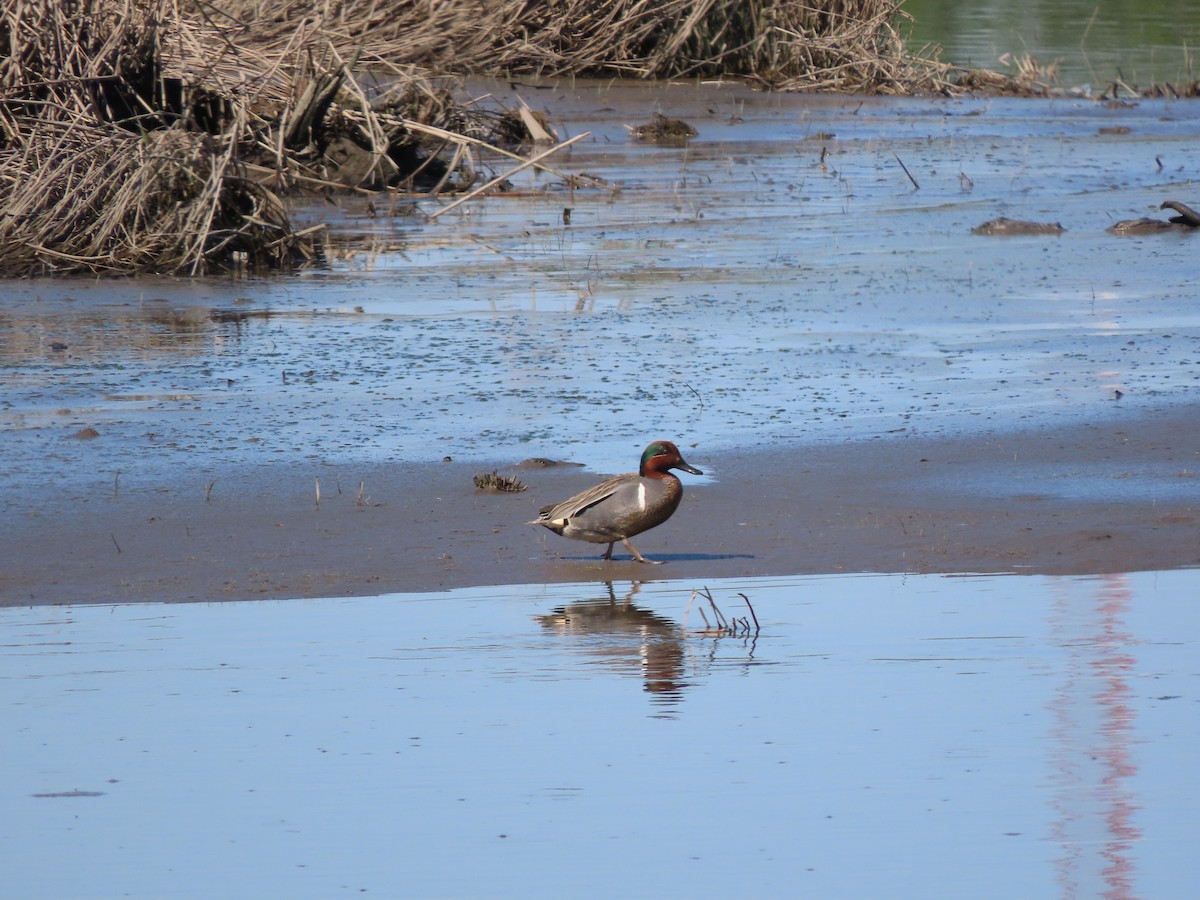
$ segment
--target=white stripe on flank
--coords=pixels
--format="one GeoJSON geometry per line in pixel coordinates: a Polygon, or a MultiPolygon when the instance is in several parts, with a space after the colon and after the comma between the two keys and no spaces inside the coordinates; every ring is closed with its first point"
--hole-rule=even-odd
{"type": "Polygon", "coordinates": [[[644,511],[646,508],[646,489],[645,484],[638,484],[638,501],[639,509],[644,511]]]}

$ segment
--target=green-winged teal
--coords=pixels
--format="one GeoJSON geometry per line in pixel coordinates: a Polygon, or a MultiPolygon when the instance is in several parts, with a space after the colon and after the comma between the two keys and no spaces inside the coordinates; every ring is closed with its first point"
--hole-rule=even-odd
{"type": "Polygon", "coordinates": [[[678,469],[697,475],[704,474],[684,461],[675,444],[669,441],[655,441],[646,448],[642,455],[638,472],[615,476],[565,501],[542,508],[538,519],[527,524],[541,525],[567,538],[597,543],[609,543],[602,559],[611,560],[614,543],[619,539],[638,562],[651,563],[630,544],[629,538],[663,523],[676,511],[682,497],[682,483],[669,469],[678,469]]]}

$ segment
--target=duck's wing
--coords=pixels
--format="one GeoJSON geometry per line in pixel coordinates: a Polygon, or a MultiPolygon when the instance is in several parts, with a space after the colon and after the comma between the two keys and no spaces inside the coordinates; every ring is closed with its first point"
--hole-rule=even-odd
{"type": "Polygon", "coordinates": [[[639,477],[634,473],[613,477],[564,501],[544,507],[540,510],[540,520],[574,519],[588,509],[609,498],[631,479],[639,477]]]}

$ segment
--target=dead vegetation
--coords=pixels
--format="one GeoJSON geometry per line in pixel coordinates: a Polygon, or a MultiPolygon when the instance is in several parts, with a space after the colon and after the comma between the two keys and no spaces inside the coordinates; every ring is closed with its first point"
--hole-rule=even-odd
{"type": "Polygon", "coordinates": [[[478,149],[528,138],[523,116],[470,108],[429,78],[393,67],[387,84],[372,88],[353,56],[339,53],[339,32],[315,13],[287,30],[287,41],[264,40],[233,12],[168,0],[114,3],[103,0],[0,0],[0,273],[11,276],[152,271],[192,275],[221,270],[278,270],[320,259],[319,226],[301,230],[292,223],[284,198],[296,192],[393,189],[432,192],[466,189],[479,178],[478,149]]]}
{"type": "Polygon", "coordinates": [[[707,587],[700,589],[694,589],[691,594],[684,614],[683,625],[686,629],[687,619],[694,605],[705,626],[693,633],[709,636],[738,637],[757,636],[761,630],[756,614],[746,593],[738,592],[736,596],[741,598],[748,611],[748,616],[727,616],[718,606],[709,589],[707,587]],[[695,603],[698,597],[706,601],[713,615],[712,623],[704,611],[704,603],[695,603]]]}
{"type": "Polygon", "coordinates": [[[1142,235],[1169,232],[1193,233],[1200,228],[1200,213],[1180,201],[1170,200],[1162,201],[1159,210],[1171,209],[1178,214],[1165,220],[1143,217],[1135,219],[1118,221],[1105,230],[1116,235],[1142,235]]]}
{"type": "Polygon", "coordinates": [[[593,75],[650,78],[734,77],[776,89],[901,93],[952,92],[951,67],[908,54],[896,26],[904,17],[900,0],[566,0],[557,3],[366,0],[287,0],[267,6],[256,0],[0,0],[0,274],[165,272],[191,275],[223,270],[277,270],[322,259],[321,226],[299,230],[290,219],[286,198],[298,192],[381,191],[433,194],[501,188],[491,164],[508,156],[551,173],[573,187],[605,186],[556,172],[542,160],[557,148],[552,128],[538,112],[465,98],[454,78],[475,74],[544,76],[593,75]],[[532,159],[525,147],[549,141],[532,159]]]}
{"type": "Polygon", "coordinates": [[[476,489],[487,490],[495,492],[524,492],[528,487],[514,476],[504,475],[495,470],[489,473],[476,473],[473,478],[476,489]]]}
{"type": "Polygon", "coordinates": [[[698,133],[694,127],[680,119],[667,117],[657,112],[652,121],[638,126],[626,126],[634,139],[655,143],[683,145],[691,138],[697,137],[698,133]]]}
{"type": "Polygon", "coordinates": [[[311,244],[291,226],[280,196],[248,174],[241,153],[251,128],[249,104],[232,102],[233,90],[216,91],[202,84],[190,88],[169,75],[167,45],[182,46],[177,9],[165,2],[111,4],[102,0],[6,2],[0,11],[0,178],[4,199],[0,211],[0,271],[12,276],[57,272],[131,272],[145,269],[197,273],[214,264],[277,268],[311,254],[311,244]]]}
{"type": "Polygon", "coordinates": [[[438,73],[549,76],[573,75],[640,78],[741,77],[784,88],[914,92],[932,88],[938,66],[908,59],[896,28],[902,0],[563,0],[549,5],[510,0],[483,4],[466,2],[388,3],[375,0],[345,0],[317,6],[309,0],[291,0],[265,7],[256,0],[226,0],[218,6],[262,52],[280,54],[295,41],[295,22],[313,21],[315,10],[322,9],[321,36],[344,55],[360,51],[362,61],[391,67],[400,64],[438,73]]]}

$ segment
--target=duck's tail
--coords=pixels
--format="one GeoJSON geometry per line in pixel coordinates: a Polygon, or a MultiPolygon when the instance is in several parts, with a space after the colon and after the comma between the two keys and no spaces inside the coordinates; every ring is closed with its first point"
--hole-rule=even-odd
{"type": "Polygon", "coordinates": [[[557,534],[561,535],[567,525],[567,519],[551,519],[544,515],[539,518],[526,523],[530,525],[540,525],[549,529],[557,534]]]}

